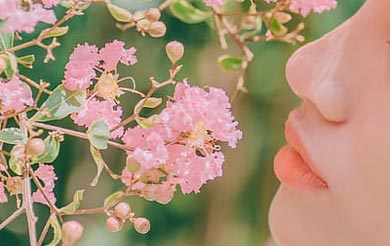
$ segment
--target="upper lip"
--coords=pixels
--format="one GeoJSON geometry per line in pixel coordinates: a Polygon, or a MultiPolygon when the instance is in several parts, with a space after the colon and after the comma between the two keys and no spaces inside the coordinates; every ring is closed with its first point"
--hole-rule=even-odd
{"type": "Polygon", "coordinates": [[[291,112],[286,122],[285,129],[285,137],[288,144],[296,151],[297,151],[304,161],[308,166],[314,173],[325,181],[325,180],[321,174],[316,167],[314,162],[313,162],[311,157],[307,151],[306,146],[305,146],[296,126],[296,121],[294,118],[294,114],[300,115],[298,114],[302,113],[297,110],[291,112]]]}

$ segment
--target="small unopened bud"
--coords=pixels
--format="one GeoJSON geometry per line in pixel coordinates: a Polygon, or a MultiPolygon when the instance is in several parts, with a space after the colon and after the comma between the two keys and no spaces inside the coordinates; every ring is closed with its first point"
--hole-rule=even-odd
{"type": "Polygon", "coordinates": [[[149,232],[151,227],[150,222],[148,219],[144,218],[136,218],[134,222],[134,227],[137,232],[141,234],[145,234],[149,232]]]}
{"type": "Polygon", "coordinates": [[[129,216],[129,215],[131,211],[130,205],[124,202],[122,202],[117,205],[116,206],[114,210],[115,216],[116,216],[121,219],[124,219],[129,216]]]}
{"type": "Polygon", "coordinates": [[[159,21],[155,22],[152,22],[150,26],[149,31],[150,36],[154,37],[155,38],[161,37],[165,35],[166,31],[166,27],[164,23],[159,21]]]}
{"type": "Polygon", "coordinates": [[[133,157],[129,156],[128,156],[126,160],[126,165],[129,172],[134,173],[138,171],[139,171],[140,167],[140,165],[136,160],[135,161],[133,157]]]}
{"type": "Polygon", "coordinates": [[[146,18],[151,21],[154,22],[154,21],[158,21],[160,19],[161,15],[161,11],[157,8],[151,8],[147,11],[146,16],[146,18]]]}
{"type": "Polygon", "coordinates": [[[183,44],[177,41],[170,41],[166,46],[166,53],[169,59],[171,60],[172,64],[176,64],[176,62],[182,58],[184,54],[184,48],[183,44]]]}
{"type": "Polygon", "coordinates": [[[142,33],[148,32],[150,28],[150,21],[146,19],[142,19],[138,21],[136,25],[137,31],[141,32],[142,33]]]}
{"type": "Polygon", "coordinates": [[[26,153],[32,156],[37,156],[43,154],[45,151],[45,144],[43,140],[39,138],[31,138],[27,143],[26,149],[26,153]]]}
{"type": "Polygon", "coordinates": [[[65,222],[62,226],[62,237],[63,245],[66,246],[72,246],[81,239],[81,238],[83,234],[83,227],[79,222],[75,221],[67,221],[69,222],[65,222]]]}
{"type": "Polygon", "coordinates": [[[121,230],[123,225],[123,222],[118,219],[119,218],[113,217],[108,217],[106,221],[106,226],[108,230],[108,231],[113,232],[117,232],[121,230]]]}

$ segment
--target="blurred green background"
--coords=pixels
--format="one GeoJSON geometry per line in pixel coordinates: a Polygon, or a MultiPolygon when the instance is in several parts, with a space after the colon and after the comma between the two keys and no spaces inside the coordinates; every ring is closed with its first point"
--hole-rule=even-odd
{"type": "MultiPolygon", "coordinates": [[[[270,236],[267,221],[268,210],[273,196],[279,184],[272,173],[272,162],[274,154],[284,143],[284,122],[289,111],[296,106],[299,101],[289,89],[284,76],[284,69],[288,58],[300,46],[274,42],[249,44],[255,56],[246,76],[246,85],[250,92],[245,95],[241,94],[232,107],[245,136],[234,151],[225,147],[226,160],[224,167],[224,176],[204,186],[200,194],[183,196],[178,191],[174,200],[166,206],[136,198],[129,201],[137,215],[149,218],[152,224],[152,230],[146,235],[139,235],[128,225],[119,233],[109,233],[105,228],[105,215],[84,215],[76,218],[85,226],[85,234],[79,246],[266,246],[270,236]]],[[[159,80],[167,79],[170,64],[165,55],[164,47],[167,42],[174,40],[182,41],[186,48],[185,56],[181,61],[184,67],[178,78],[188,78],[191,84],[210,85],[224,88],[231,95],[235,87],[237,73],[223,73],[216,64],[216,59],[225,52],[220,49],[215,32],[206,24],[187,25],[172,17],[168,11],[163,12],[163,21],[167,24],[168,32],[164,38],[155,39],[142,36],[134,30],[122,32],[115,27],[115,22],[103,5],[89,7],[84,16],[80,16],[69,21],[70,30],[67,36],[60,38],[61,46],[54,51],[56,62],[43,63],[44,51],[36,48],[23,50],[18,55],[36,53],[37,61],[33,70],[23,70],[22,72],[37,81],[41,79],[52,83],[52,89],[61,82],[68,57],[76,44],[86,42],[102,47],[106,42],[116,39],[126,41],[127,47],[136,46],[139,63],[129,68],[122,67],[121,77],[130,76],[135,78],[139,89],[145,91],[149,88],[148,78],[153,75],[159,80]]],[[[88,186],[95,173],[95,167],[89,153],[87,142],[67,136],[62,146],[59,159],[54,163],[58,177],[56,184],[57,206],[62,206],[70,201],[75,190],[83,188],[87,190],[81,207],[87,208],[100,206],[107,195],[123,187],[120,181],[114,182],[103,174],[96,189],[88,186]]],[[[364,1],[360,0],[340,0],[338,9],[322,14],[312,14],[307,18],[295,17],[305,22],[306,26],[304,33],[307,42],[317,39],[340,24],[357,11],[364,1]]],[[[0,246],[28,246],[25,217],[21,216],[8,227],[0,232],[0,246]]],[[[103,153],[111,168],[119,173],[124,164],[125,158],[124,153],[113,150],[103,153]]],[[[143,9],[153,6],[157,6],[159,1],[137,0],[120,0],[119,3],[134,9],[143,9]]],[[[38,231],[41,231],[49,210],[44,206],[36,205],[37,214],[42,218],[38,221],[38,231]]],[[[13,210],[14,203],[12,199],[9,203],[0,205],[0,221],[4,220],[13,210]]],[[[135,103],[134,97],[123,97],[121,102],[130,106],[135,103]]],[[[156,93],[162,96],[172,92],[172,87],[156,93]]],[[[232,42],[229,54],[239,54],[232,42]]],[[[56,10],[58,16],[62,16],[65,10],[60,7],[56,10]]],[[[263,2],[259,1],[259,7],[264,7],[263,2]]],[[[72,125],[70,120],[62,124],[72,125]]],[[[29,38],[37,34],[24,36],[29,38]]]]}

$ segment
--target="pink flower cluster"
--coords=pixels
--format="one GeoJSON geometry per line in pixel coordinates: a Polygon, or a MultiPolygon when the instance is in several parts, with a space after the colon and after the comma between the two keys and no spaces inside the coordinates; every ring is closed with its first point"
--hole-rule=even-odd
{"type": "MultiPolygon", "coordinates": [[[[56,17],[54,11],[49,9],[45,9],[41,4],[33,4],[30,8],[26,9],[21,7],[21,0],[0,0],[0,19],[6,22],[0,27],[0,31],[5,32],[23,32],[30,33],[34,32],[36,25],[40,22],[44,22],[50,24],[54,24],[56,21],[56,17]]],[[[43,2],[45,7],[48,8],[58,4],[58,0],[44,0],[43,2]]]]}
{"type": "MultiPolygon", "coordinates": [[[[55,184],[56,183],[54,183],[57,178],[52,165],[40,164],[37,170],[36,169],[34,173],[43,183],[43,189],[48,198],[52,204],[55,204],[56,200],[56,198],[53,192],[55,184]]],[[[38,190],[32,194],[32,200],[35,202],[45,204],[47,205],[47,202],[45,198],[42,193],[38,190]]]]}
{"type": "MultiPolygon", "coordinates": [[[[291,10],[295,12],[299,13],[303,16],[306,16],[311,12],[321,13],[327,10],[329,10],[333,9],[337,7],[337,1],[335,0],[291,0],[290,7],[291,10]]],[[[270,2],[277,2],[277,0],[263,0],[269,3],[270,2]]]]}
{"type": "Polygon", "coordinates": [[[132,175],[126,167],[122,173],[122,181],[127,185],[131,184],[130,177],[137,177],[142,181],[134,186],[143,189],[143,196],[164,203],[168,202],[176,189],[176,185],[180,186],[183,193],[199,192],[201,188],[206,182],[222,175],[222,164],[225,158],[216,141],[227,142],[232,148],[236,147],[237,141],[242,138],[242,132],[237,129],[238,122],[234,120],[230,110],[231,106],[228,98],[223,90],[209,87],[208,91],[198,87],[191,87],[185,82],[176,84],[174,96],[167,106],[159,115],[160,122],[149,128],[136,127],[128,129],[122,138],[125,144],[134,151],[127,153],[141,168],[132,175]],[[163,182],[158,180],[164,176],[163,182]]]}
{"type": "Polygon", "coordinates": [[[92,83],[92,79],[96,78],[96,69],[101,68],[107,71],[115,71],[119,62],[120,62],[126,65],[133,65],[137,62],[137,58],[135,55],[136,50],[133,46],[129,49],[124,49],[124,42],[116,40],[114,41],[105,45],[105,47],[99,50],[95,45],[90,45],[86,43],[82,45],[77,46],[71,55],[69,61],[66,66],[65,77],[63,83],[68,90],[87,89],[92,83]]]}
{"type": "MultiPolygon", "coordinates": [[[[123,93],[118,88],[116,71],[119,63],[127,65],[133,65],[137,63],[137,58],[135,55],[136,49],[132,47],[128,49],[124,48],[125,42],[114,40],[99,50],[95,45],[90,45],[86,43],[82,45],[77,46],[71,55],[67,64],[63,84],[65,88],[72,91],[80,89],[88,89],[92,84],[95,79],[97,82],[94,89],[93,96],[89,98],[80,111],[72,114],[71,117],[75,123],[81,126],[90,127],[95,120],[104,120],[108,125],[111,128],[121,122],[122,108],[115,103],[115,98],[123,93]],[[100,72],[100,78],[98,75],[100,72]]],[[[112,138],[123,136],[123,129],[122,127],[110,133],[112,138]]]]}
{"type": "Polygon", "coordinates": [[[24,83],[15,75],[10,81],[6,82],[0,80],[0,114],[4,114],[8,112],[18,112],[23,110],[27,106],[31,106],[34,102],[32,96],[32,92],[29,86],[24,83]]]}

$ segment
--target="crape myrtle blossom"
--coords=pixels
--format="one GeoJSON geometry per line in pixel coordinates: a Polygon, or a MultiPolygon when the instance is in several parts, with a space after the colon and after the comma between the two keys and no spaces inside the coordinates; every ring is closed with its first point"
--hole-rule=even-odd
{"type": "MultiPolygon", "coordinates": [[[[110,128],[114,127],[116,125],[121,122],[122,108],[114,103],[107,100],[99,100],[95,98],[90,98],[83,106],[79,112],[73,113],[72,112],[71,117],[75,123],[75,124],[89,128],[95,121],[100,120],[104,120],[110,128]]],[[[123,132],[123,128],[119,128],[111,133],[111,137],[114,138],[122,136],[123,132]]]]}
{"type": "Polygon", "coordinates": [[[42,0],[42,2],[45,8],[51,8],[59,4],[60,0],[42,0]]]}
{"type": "MultiPolygon", "coordinates": [[[[0,21],[4,21],[0,28],[0,32],[23,32],[30,33],[34,32],[36,26],[39,22],[43,22],[49,24],[53,24],[57,21],[54,11],[49,9],[45,9],[41,4],[34,4],[28,8],[21,8],[21,1],[17,0],[0,0],[0,21]]],[[[52,6],[56,1],[54,0],[50,1],[46,0],[45,7],[52,6]],[[54,3],[49,5],[49,2],[54,3]]]]}
{"type": "Polygon", "coordinates": [[[27,106],[31,106],[34,102],[32,96],[32,92],[29,86],[22,82],[17,76],[13,76],[11,80],[7,82],[0,80],[0,114],[4,114],[8,112],[19,112],[23,110],[27,106]]]}
{"type": "Polygon", "coordinates": [[[1,181],[0,184],[0,203],[4,203],[8,202],[8,199],[5,193],[5,190],[4,185],[1,181]]]}
{"type": "MultiPolygon", "coordinates": [[[[337,1],[335,0],[291,0],[290,3],[290,9],[295,12],[301,14],[302,16],[306,16],[311,12],[321,13],[325,11],[333,9],[337,7],[337,1]]],[[[269,3],[272,2],[276,2],[279,0],[263,0],[269,3]]]]}
{"type": "MultiPolygon", "coordinates": [[[[180,186],[183,193],[199,192],[201,188],[206,182],[222,175],[222,164],[224,160],[224,156],[216,142],[227,142],[230,147],[236,147],[237,141],[242,138],[242,132],[237,129],[238,122],[234,120],[230,110],[231,106],[228,98],[223,90],[211,87],[207,91],[198,87],[192,87],[185,81],[176,85],[174,96],[172,100],[168,102],[166,108],[158,115],[160,122],[149,128],[145,129],[139,126],[128,129],[122,138],[127,147],[135,150],[128,153],[129,157],[134,159],[141,167],[133,173],[135,177],[139,177],[144,184],[137,184],[133,189],[137,187],[142,188],[144,197],[150,196],[151,190],[150,184],[154,184],[155,200],[166,202],[175,190],[176,185],[180,186]],[[163,185],[164,189],[156,188],[156,186],[163,185]],[[163,182],[159,181],[161,177],[165,177],[163,182]],[[160,198],[165,194],[165,199],[160,198]]],[[[126,185],[130,186],[129,171],[126,167],[122,174],[122,180],[126,185]]]]}
{"type": "MultiPolygon", "coordinates": [[[[55,184],[55,180],[57,179],[56,175],[54,171],[54,167],[51,165],[44,164],[40,163],[38,168],[34,172],[34,173],[43,183],[43,189],[48,198],[52,204],[55,204],[56,200],[56,198],[53,192],[55,184]]],[[[47,202],[45,198],[39,190],[38,190],[32,194],[32,200],[35,202],[45,204],[47,205],[47,202]]]]}

